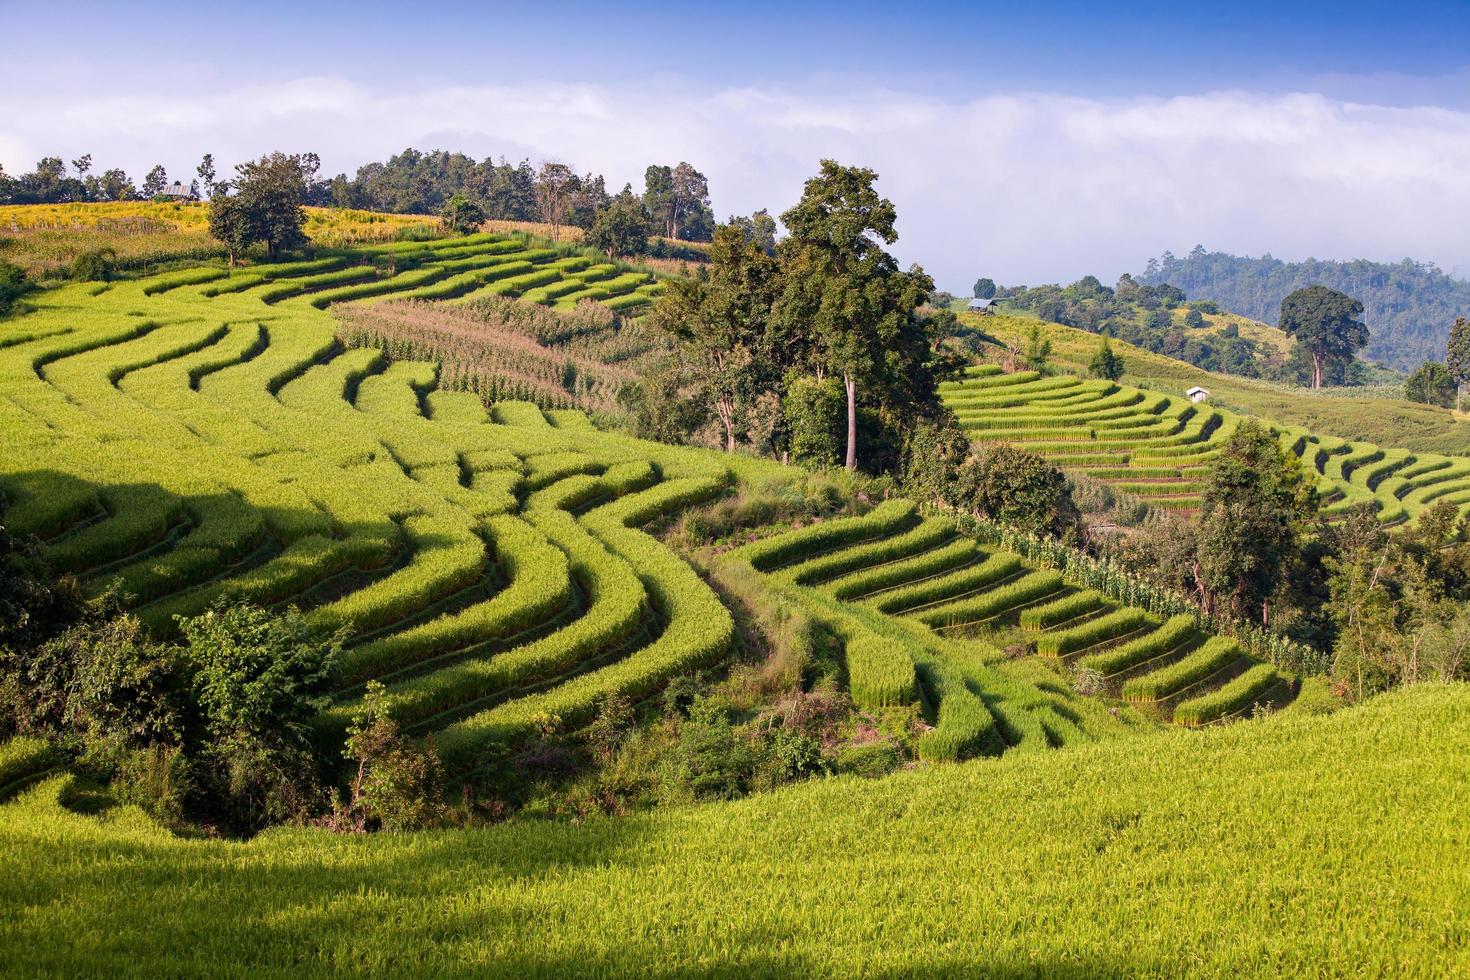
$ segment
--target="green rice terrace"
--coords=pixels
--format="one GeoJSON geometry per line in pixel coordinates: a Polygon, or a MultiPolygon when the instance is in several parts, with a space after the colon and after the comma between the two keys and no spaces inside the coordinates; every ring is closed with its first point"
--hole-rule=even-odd
{"type": "MultiPolygon", "coordinates": [[[[1332,780],[1307,780],[1283,795],[1275,774],[1362,743],[1454,741],[1465,712],[1464,694],[1422,690],[1319,721],[1296,678],[1184,610],[1104,577],[1086,582],[1002,547],[964,519],[892,498],[850,515],[762,527],[708,550],[702,572],[657,534],[675,514],[761,482],[800,479],[799,471],[754,458],[650,442],[595,429],[584,412],[446,387],[439,364],[346,344],[331,305],[387,299],[470,300],[486,292],[557,305],[609,288],[633,308],[659,286],[489,235],[449,242],[402,243],[323,260],[167,273],[130,281],[59,286],[33,296],[31,311],[0,323],[0,477],[11,530],[40,538],[48,561],[96,596],[113,589],[156,637],[223,601],[302,610],[314,631],[346,635],[334,697],[313,723],[319,741],[340,742],[377,681],[404,733],[430,736],[448,774],[468,776],[554,723],[584,727],[609,695],[648,700],[673,679],[726,663],[740,626],[731,600],[711,584],[722,572],[747,577],[840,644],[842,685],[860,713],[918,718],[917,772],[876,783],[843,776],[721,807],[677,808],[585,825],[537,823],[351,841],[303,828],[276,828],[246,842],[184,840],[66,771],[54,745],[22,737],[0,746],[0,872],[6,969],[41,973],[135,949],[140,972],[161,961],[144,949],[161,940],[184,970],[284,929],[293,937],[246,955],[265,971],[451,969],[489,962],[533,974],[588,968],[612,974],[708,967],[742,920],[741,965],[759,972],[899,967],[894,949],[855,961],[860,939],[880,927],[932,954],[930,965],[988,962],[1019,972],[1113,972],[1122,884],[1146,874],[1167,881],[1179,904],[1171,931],[1130,934],[1132,966],[1161,973],[1187,955],[1204,974],[1268,962],[1283,970],[1356,952],[1388,971],[1390,954],[1353,932],[1331,946],[1222,945],[1194,935],[1202,902],[1245,929],[1279,899],[1239,894],[1245,873],[1199,877],[1223,841],[1249,851],[1278,805],[1304,806],[1297,839],[1276,841],[1270,889],[1324,871],[1316,844],[1343,803],[1332,780]],[[842,874],[892,882],[851,906],[838,890],[820,889],[835,919],[818,944],[808,899],[724,908],[750,881],[772,886],[784,853],[809,873],[841,854],[842,874]],[[446,900],[450,881],[477,890],[463,917],[429,923],[406,896],[446,900]],[[186,879],[207,892],[138,911],[140,874],[158,889],[186,879]],[[979,924],[956,948],[936,949],[930,924],[960,914],[979,924]],[[41,939],[78,908],[91,909],[66,957],[41,939]],[[1032,842],[1042,810],[1069,814],[1064,848],[1032,842]],[[220,910],[282,904],[306,917],[275,925],[258,909],[220,930],[220,910]],[[266,875],[225,873],[269,863],[291,880],[265,902],[266,875]],[[1036,904],[1069,910],[1034,936],[1036,904]],[[79,861],[92,870],[64,888],[57,877],[79,861]],[[1085,695],[1069,679],[1084,668],[1098,683],[1085,695]],[[1158,808],[1141,817],[1138,792],[1159,794],[1158,808]],[[529,921],[526,931],[496,928],[502,916],[529,921]]],[[[976,439],[1012,438],[1165,506],[1184,507],[1233,416],[1128,387],[978,368],[944,395],[976,439]]],[[[1360,489],[1386,523],[1460,490],[1463,465],[1286,433],[1343,503],[1360,489]]],[[[1405,774],[1390,766],[1360,774],[1365,785],[1391,791],[1405,774]]],[[[1407,906],[1389,926],[1428,944],[1407,906]]]]}
{"type": "MultiPolygon", "coordinates": [[[[974,442],[1006,442],[1040,453],[1062,469],[1080,472],[1160,509],[1195,510],[1207,467],[1242,419],[1236,413],[1175,395],[1067,375],[1044,376],[1034,370],[1005,373],[996,365],[970,367],[964,380],[942,383],[941,396],[974,442]]],[[[1333,515],[1359,505],[1371,506],[1382,524],[1395,525],[1410,521],[1436,502],[1456,504],[1461,514],[1470,512],[1470,461],[1462,457],[1391,449],[1368,443],[1316,435],[1297,427],[1277,426],[1281,440],[1316,478],[1326,514],[1333,515]]]]}
{"type": "MultiPolygon", "coordinates": [[[[437,390],[434,363],[388,360],[378,348],[343,349],[324,306],[382,292],[396,277],[314,291],[312,287],[365,266],[261,265],[235,278],[210,269],[48,292],[34,312],[0,326],[0,409],[10,443],[0,475],[12,530],[42,538],[53,567],[79,576],[93,595],[114,588],[155,635],[169,636],[178,616],[202,614],[221,599],[303,609],[321,632],[348,631],[337,700],[319,719],[324,736],[341,737],[370,679],[387,685],[394,717],[411,733],[434,732],[447,766],[471,769],[481,754],[526,736],[544,716],[575,724],[610,690],[643,697],[672,676],[721,660],[731,640],[732,616],[690,566],[639,528],[651,520],[724,493],[743,477],[780,471],[774,464],[598,433],[581,413],[513,401],[485,404],[473,392],[437,390]]],[[[1159,718],[1200,725],[1290,697],[1295,681],[1251,660],[1232,641],[1206,638],[1187,615],[1163,621],[962,536],[947,517],[921,519],[912,503],[890,501],[869,514],[766,537],[728,557],[748,562],[843,638],[853,697],[865,707],[918,703],[936,721],[921,754],[940,761],[1090,738],[1074,698],[1055,673],[1007,666],[998,643],[1100,670],[1118,696],[1159,718]]],[[[487,265],[455,276],[486,276],[516,243],[485,237],[434,254],[475,251],[487,265]]],[[[545,273],[571,277],[577,267],[564,264],[545,273]]]]}

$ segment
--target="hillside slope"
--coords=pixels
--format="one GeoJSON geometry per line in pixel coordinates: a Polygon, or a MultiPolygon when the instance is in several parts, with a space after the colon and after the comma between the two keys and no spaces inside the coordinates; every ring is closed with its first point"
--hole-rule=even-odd
{"type": "Polygon", "coordinates": [[[1199,734],[1183,732],[912,773],[876,782],[836,778],[741,802],[571,825],[516,822],[479,831],[344,838],[307,830],[274,831],[244,844],[174,839],[128,807],[85,816],[66,807],[100,804],[63,778],[41,783],[0,811],[0,972],[145,975],[213,972],[225,961],[253,975],[479,972],[497,976],[775,974],[1138,976],[1463,975],[1470,970],[1470,886],[1464,829],[1470,822],[1470,687],[1435,687],[1407,690],[1325,718],[1277,718],[1199,734]]]}
{"type": "MultiPolygon", "coordinates": [[[[671,679],[726,663],[736,628],[730,608],[682,556],[641,528],[755,481],[800,482],[805,471],[746,456],[647,442],[596,430],[582,412],[457,390],[414,344],[391,338],[345,349],[328,308],[396,296],[455,302],[487,292],[552,303],[598,291],[607,305],[646,303],[656,285],[516,240],[483,235],[430,244],[369,245],[354,256],[391,254],[398,272],[384,276],[344,258],[258,266],[235,274],[207,267],[112,284],[77,284],[33,294],[31,312],[0,322],[0,421],[12,441],[0,463],[8,529],[41,539],[48,560],[94,595],[113,587],[147,628],[166,639],[179,631],[175,617],[200,615],[221,601],[300,609],[317,632],[346,631],[334,702],[318,720],[324,743],[341,738],[372,680],[385,684],[395,720],[415,735],[432,733],[448,769],[459,775],[550,728],[575,733],[610,694],[644,699],[671,679]]],[[[1076,590],[996,547],[980,547],[948,518],[923,519],[912,502],[891,500],[868,515],[765,536],[755,547],[780,552],[761,572],[784,568],[814,586],[876,574],[852,599],[921,584],[925,597],[873,615],[890,637],[912,628],[919,638],[880,665],[901,680],[863,708],[894,708],[915,720],[924,759],[955,760],[1017,748],[1045,750],[1110,734],[1120,723],[1100,700],[1083,706],[1055,667],[1123,642],[1159,658],[1186,657],[1209,638],[1192,628],[1163,630],[1163,617],[1099,596],[1021,629],[1020,652],[1051,653],[1051,663],[1016,668],[977,634],[1037,603],[1068,598],[1076,590]]],[[[1206,706],[1230,715],[1291,695],[1295,679],[1272,676],[1273,690],[1227,687],[1251,662],[1244,650],[1222,640],[1210,671],[1135,701],[1152,717],[1195,724],[1220,718],[1173,710],[1222,687],[1206,706]]],[[[428,321],[437,314],[421,303],[368,307],[428,321]]],[[[847,643],[843,676],[862,687],[861,653],[847,643]]]]}
{"type": "Polygon", "coordinates": [[[1211,252],[1197,247],[1182,259],[1168,253],[1151,261],[1139,280],[1154,285],[1166,282],[1183,290],[1190,299],[1213,299],[1223,307],[1266,322],[1277,322],[1283,297],[1295,289],[1319,283],[1362,300],[1372,337],[1365,354],[1368,358],[1408,372],[1425,360],[1442,360],[1450,327],[1456,317],[1470,313],[1470,282],[1450,276],[1433,265],[1406,260],[1394,264],[1361,260],[1345,262],[1310,259],[1300,262],[1284,262],[1267,254],[1258,258],[1211,252]]]}
{"type": "MultiPolygon", "coordinates": [[[[1212,392],[1212,403],[1287,425],[1308,429],[1319,434],[1414,451],[1455,454],[1470,454],[1470,424],[1450,410],[1403,400],[1353,393],[1353,389],[1324,389],[1319,392],[1207,371],[1114,339],[1111,346],[1126,360],[1123,381],[1172,394],[1181,394],[1188,388],[1199,384],[1212,392]]],[[[1045,336],[1052,341],[1056,363],[1068,371],[1084,373],[1101,340],[1089,332],[1057,324],[1044,324],[1045,336]]],[[[1023,346],[1028,329],[1038,321],[1033,317],[1005,314],[982,317],[962,313],[961,320],[967,325],[1003,341],[1023,346]]]]}

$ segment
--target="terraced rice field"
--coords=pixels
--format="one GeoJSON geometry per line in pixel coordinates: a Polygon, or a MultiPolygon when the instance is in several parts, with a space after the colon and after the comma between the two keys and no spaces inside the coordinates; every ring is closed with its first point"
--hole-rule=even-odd
{"type": "MultiPolygon", "coordinates": [[[[1065,470],[1080,472],[1162,509],[1191,511],[1197,507],[1207,468],[1243,417],[1232,412],[1189,402],[1186,398],[1102,381],[1063,376],[1045,377],[1031,370],[1006,374],[993,364],[969,368],[964,380],[942,384],[941,396],[974,443],[1005,442],[1038,452],[1065,470]]],[[[1357,505],[1372,506],[1381,523],[1395,525],[1410,521],[1436,502],[1444,501],[1470,512],[1470,459],[1427,453],[1414,453],[1316,435],[1299,428],[1273,425],[1283,443],[1316,477],[1326,513],[1336,516],[1357,505]]]]}
{"type": "Polygon", "coordinates": [[[958,532],[948,517],[922,518],[911,501],[887,501],[863,517],[831,520],[762,539],[731,552],[727,560],[748,563],[775,589],[837,635],[843,641],[850,689],[857,704],[873,708],[919,701],[938,719],[918,745],[923,758],[945,760],[1012,749],[1036,750],[1086,740],[1089,736],[1064,688],[1008,661],[1001,645],[1097,671],[1109,692],[1159,719],[1195,726],[1237,717],[1291,700],[1297,680],[1249,658],[1233,640],[1205,635],[1187,614],[1164,620],[1069,584],[1057,572],[1032,567],[1012,553],[985,547],[958,532]]]}
{"type": "Polygon", "coordinates": [[[11,530],[40,537],[57,569],[77,574],[92,594],[115,586],[150,629],[168,636],[176,616],[198,614],[222,598],[302,608],[319,629],[350,632],[337,705],[320,720],[326,731],[343,727],[367,679],[381,679],[395,696],[395,712],[410,731],[437,731],[440,751],[452,765],[467,766],[484,750],[555,718],[574,725],[610,690],[636,696],[725,654],[732,628],[731,615],[689,566],[639,528],[657,516],[722,493],[736,477],[722,457],[597,433],[579,412],[545,412],[527,403],[484,404],[472,394],[434,390],[435,364],[388,360],[376,349],[343,350],[324,306],[349,299],[443,286],[456,276],[486,277],[455,288],[506,288],[505,264],[531,264],[551,282],[592,283],[590,262],[517,258],[518,242],[484,238],[435,245],[428,261],[388,279],[339,260],[257,267],[230,277],[221,270],[193,270],[102,287],[82,283],[34,295],[35,311],[0,323],[0,477],[11,530]]]}
{"type": "MultiPolygon", "coordinates": [[[[437,388],[437,364],[387,358],[379,348],[343,348],[329,306],[388,297],[453,300],[493,291],[556,305],[609,289],[628,303],[645,302],[657,287],[582,258],[527,250],[523,240],[484,235],[432,244],[393,243],[342,256],[238,270],[199,268],[106,285],[76,284],[34,294],[33,311],[0,323],[0,426],[7,440],[0,471],[10,529],[42,538],[51,563],[95,594],[114,588],[150,629],[165,636],[221,599],[302,609],[317,629],[348,633],[336,702],[318,720],[325,737],[343,732],[370,679],[387,685],[394,714],[410,733],[435,733],[438,750],[452,769],[472,768],[483,755],[547,725],[578,726],[610,691],[642,697],[673,677],[723,659],[734,631],[732,615],[694,569],[641,528],[657,517],[720,494],[749,474],[790,474],[775,464],[598,433],[583,414],[437,388]],[[367,262],[392,256],[390,275],[367,262]]],[[[1070,588],[1057,576],[963,538],[945,518],[922,519],[910,502],[891,502],[860,518],[835,520],[765,538],[735,553],[843,640],[853,697],[864,706],[919,704],[933,723],[920,752],[933,761],[1086,741],[1101,704],[1076,697],[1056,673],[1033,661],[1013,665],[991,641],[1021,639],[1026,648],[1067,663],[1111,655],[1115,692],[1165,718],[1196,724],[1236,716],[1291,689],[1289,680],[1255,666],[1235,647],[1070,588]]]]}

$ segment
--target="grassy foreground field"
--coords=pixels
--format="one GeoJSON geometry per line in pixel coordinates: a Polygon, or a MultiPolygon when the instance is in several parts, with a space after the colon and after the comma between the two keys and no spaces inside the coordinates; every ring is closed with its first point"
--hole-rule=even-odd
{"type": "Polygon", "coordinates": [[[348,839],[305,830],[271,832],[244,844],[175,839],[127,807],[85,816],[65,808],[76,789],[58,777],[0,807],[0,970],[7,974],[218,975],[226,962],[240,975],[485,973],[504,976],[777,974],[1147,976],[1464,975],[1470,968],[1470,793],[1470,687],[1417,688],[1324,718],[1277,718],[1200,733],[1176,732],[1030,757],[1017,755],[868,782],[839,778],[741,802],[575,825],[514,823],[478,831],[348,839]]]}

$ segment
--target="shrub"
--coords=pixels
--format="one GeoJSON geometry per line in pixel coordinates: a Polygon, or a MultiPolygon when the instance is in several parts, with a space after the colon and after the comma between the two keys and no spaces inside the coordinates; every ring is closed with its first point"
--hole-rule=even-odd
{"type": "Polygon", "coordinates": [[[485,214],[482,208],[474,201],[461,194],[453,194],[445,203],[439,214],[446,228],[458,235],[471,235],[485,221],[485,214]]]}
{"type": "Polygon", "coordinates": [[[174,650],[149,641],[135,618],[121,615],[111,617],[92,611],[83,621],[28,649],[0,650],[4,683],[0,684],[9,725],[18,730],[74,738],[84,746],[103,743],[124,747],[140,747],[156,741],[175,742],[181,737],[187,707],[185,693],[187,681],[174,650]]]}
{"type": "Polygon", "coordinates": [[[303,817],[321,803],[316,762],[310,740],[310,720],[327,705],[340,636],[324,640],[310,629],[304,617],[294,611],[278,616],[251,606],[223,607],[179,623],[197,672],[194,686],[207,737],[200,752],[204,790],[234,829],[251,830],[266,822],[303,817]]]}
{"type": "Polygon", "coordinates": [[[871,778],[880,777],[896,770],[903,763],[903,757],[895,746],[886,742],[877,742],[864,745],[847,746],[840,750],[835,761],[835,769],[840,774],[848,774],[871,778]]]}
{"type": "Polygon", "coordinates": [[[374,825],[391,832],[421,829],[432,826],[443,818],[442,769],[431,742],[421,745],[401,734],[386,707],[385,688],[379,682],[369,682],[361,711],[352,719],[343,753],[346,758],[357,763],[345,811],[339,808],[337,819],[347,818],[352,829],[365,829],[374,825]]]}
{"type": "Polygon", "coordinates": [[[81,281],[110,281],[116,272],[117,264],[117,256],[115,251],[109,248],[82,252],[72,261],[69,272],[70,279],[81,281]]]}
{"type": "Polygon", "coordinates": [[[8,315],[21,297],[33,287],[22,268],[0,259],[0,316],[8,315]]]}
{"type": "Polygon", "coordinates": [[[680,724],[676,741],[664,767],[663,782],[680,795],[699,800],[736,798],[750,792],[761,762],[760,753],[732,726],[728,704],[715,697],[699,696],[691,705],[688,719],[680,724]]]}

